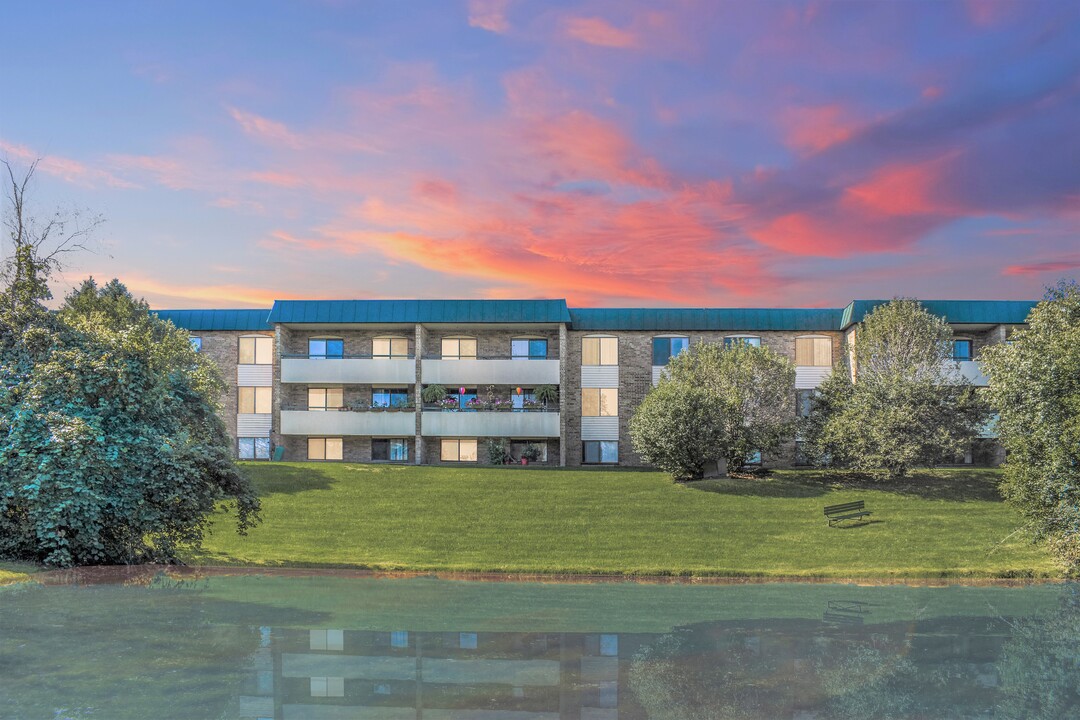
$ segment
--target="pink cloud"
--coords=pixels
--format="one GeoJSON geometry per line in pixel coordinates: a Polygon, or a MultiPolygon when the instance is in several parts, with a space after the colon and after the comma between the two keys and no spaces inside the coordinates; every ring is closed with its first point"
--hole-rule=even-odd
{"type": "Polygon", "coordinates": [[[564,22],[564,31],[567,37],[592,45],[603,47],[626,49],[639,47],[639,38],[635,33],[617,28],[602,18],[596,17],[569,17],[564,22]]]}
{"type": "Polygon", "coordinates": [[[506,13],[510,0],[470,0],[468,7],[468,22],[471,27],[475,27],[499,34],[503,34],[509,31],[510,26],[506,13]]]}
{"type": "Polygon", "coordinates": [[[37,170],[70,183],[91,188],[101,184],[117,188],[128,189],[137,188],[137,185],[110,172],[87,165],[74,159],[55,155],[45,155],[21,144],[11,143],[0,139],[0,151],[10,160],[14,160],[28,167],[35,161],[37,170]]]}
{"type": "Polygon", "coordinates": [[[851,111],[840,103],[805,107],[792,107],[782,113],[781,124],[785,133],[787,144],[800,153],[815,153],[849,139],[858,127],[856,123],[851,117],[851,111]]]}
{"type": "Polygon", "coordinates": [[[1062,259],[1064,260],[1038,262],[1037,263],[1010,265],[1003,269],[1002,275],[1011,276],[1021,275],[1019,276],[1047,273],[1064,273],[1080,269],[1080,259],[1062,259]]]}
{"type": "Polygon", "coordinates": [[[292,149],[301,149],[304,145],[302,138],[288,129],[285,124],[245,111],[229,106],[228,111],[232,118],[237,122],[244,133],[260,141],[275,144],[279,144],[292,149]]]}

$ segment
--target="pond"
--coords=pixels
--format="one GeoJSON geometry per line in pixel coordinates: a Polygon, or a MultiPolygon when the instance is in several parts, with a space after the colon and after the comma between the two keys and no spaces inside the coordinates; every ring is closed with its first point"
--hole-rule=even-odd
{"type": "Polygon", "coordinates": [[[1071,584],[930,586],[793,583],[706,584],[483,582],[426,577],[386,578],[329,573],[233,574],[123,568],[40,575],[39,582],[0,587],[0,717],[7,719],[273,718],[283,720],[405,719],[450,720],[566,720],[753,718],[1080,718],[1080,587],[1071,584]]]}

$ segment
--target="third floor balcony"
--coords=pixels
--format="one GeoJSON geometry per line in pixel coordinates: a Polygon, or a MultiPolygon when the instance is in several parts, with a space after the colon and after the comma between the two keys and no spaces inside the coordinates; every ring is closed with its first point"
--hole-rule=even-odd
{"type": "Polygon", "coordinates": [[[302,355],[285,355],[281,361],[281,381],[285,383],[320,384],[415,384],[415,361],[413,357],[389,357],[355,356],[327,357],[302,355]]]}
{"type": "Polygon", "coordinates": [[[475,357],[455,359],[427,358],[422,359],[422,381],[426,384],[441,384],[449,386],[464,385],[526,385],[531,386],[549,384],[556,385],[560,383],[559,371],[560,361],[556,358],[513,358],[505,357],[475,357]]]}

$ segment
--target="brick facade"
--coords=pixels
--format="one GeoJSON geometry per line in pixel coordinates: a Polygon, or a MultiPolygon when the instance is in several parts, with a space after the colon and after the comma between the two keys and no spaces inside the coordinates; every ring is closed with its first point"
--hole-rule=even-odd
{"type": "MultiPolygon", "coordinates": [[[[310,338],[342,338],[346,357],[369,358],[375,337],[401,337],[408,341],[408,354],[415,359],[415,373],[405,386],[410,401],[417,409],[409,438],[409,463],[441,464],[441,437],[422,435],[423,359],[440,359],[443,337],[476,337],[478,359],[510,359],[512,339],[541,338],[547,341],[547,359],[558,360],[559,438],[533,440],[547,447],[546,465],[582,466],[582,340],[589,336],[615,336],[618,340],[618,420],[619,466],[638,466],[643,463],[630,442],[629,421],[653,384],[652,345],[654,337],[686,336],[691,344],[723,342],[725,337],[738,335],[759,337],[762,344],[795,362],[796,339],[805,336],[825,336],[831,338],[833,367],[845,367],[847,344],[857,342],[857,325],[829,330],[791,331],[744,329],[702,331],[618,330],[593,332],[575,328],[570,322],[529,325],[518,323],[485,324],[383,323],[366,327],[355,323],[336,327],[331,322],[313,326],[277,324],[274,330],[192,330],[190,334],[202,338],[201,352],[216,363],[228,388],[220,399],[224,422],[234,438],[237,432],[239,338],[256,334],[274,337],[271,446],[284,448],[285,459],[306,460],[307,436],[281,434],[281,410],[306,410],[310,387],[335,387],[331,384],[281,383],[281,357],[306,357],[310,338]]],[[[974,323],[968,327],[957,326],[956,337],[972,339],[973,359],[977,359],[986,347],[1003,342],[1016,324],[974,323]]],[[[363,411],[371,407],[374,388],[404,386],[346,382],[342,385],[344,407],[363,411]]],[[[345,461],[371,462],[371,436],[344,436],[343,449],[345,461]]],[[[512,399],[516,386],[534,390],[536,383],[508,384],[505,379],[499,384],[470,382],[467,387],[483,399],[491,389],[498,398],[512,399]]],[[[1002,459],[994,441],[980,441],[971,454],[976,464],[994,464],[1002,459]]],[[[795,463],[795,439],[762,460],[765,467],[787,466],[795,463]]],[[[478,465],[487,464],[486,437],[478,438],[478,465]]],[[[614,426],[592,424],[590,432],[615,433],[614,426]]],[[[797,411],[794,387],[791,399],[792,415],[797,411]]],[[[603,382],[602,377],[592,376],[593,382],[603,382]]],[[[351,427],[372,427],[354,422],[351,427]]]]}

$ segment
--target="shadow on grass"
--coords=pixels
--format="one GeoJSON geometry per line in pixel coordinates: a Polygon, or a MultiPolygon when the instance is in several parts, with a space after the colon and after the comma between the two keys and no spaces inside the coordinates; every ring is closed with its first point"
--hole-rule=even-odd
{"type": "Polygon", "coordinates": [[[824,496],[830,489],[820,483],[802,482],[786,479],[764,478],[745,479],[741,478],[704,479],[685,484],[686,487],[693,490],[736,496],[786,498],[806,498],[824,496]]]}
{"type": "Polygon", "coordinates": [[[862,490],[884,492],[930,500],[944,500],[958,502],[980,501],[997,502],[1004,501],[997,487],[1002,477],[998,471],[982,468],[946,468],[948,469],[919,471],[908,477],[894,480],[877,480],[865,474],[831,470],[806,470],[780,471],[761,478],[729,478],[704,480],[687,483],[686,487],[700,491],[737,496],[787,498],[803,498],[820,497],[835,491],[862,490]]]}
{"type": "Polygon", "coordinates": [[[308,465],[295,465],[283,463],[250,463],[242,466],[243,471],[252,481],[260,497],[277,494],[291,495],[312,490],[330,490],[336,479],[332,477],[321,468],[308,465]]]}

